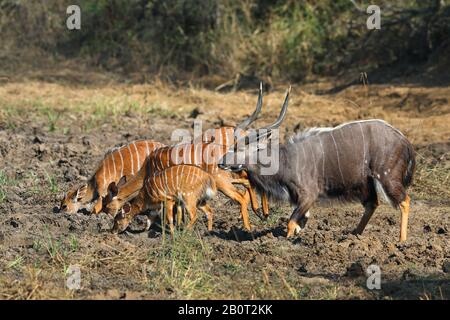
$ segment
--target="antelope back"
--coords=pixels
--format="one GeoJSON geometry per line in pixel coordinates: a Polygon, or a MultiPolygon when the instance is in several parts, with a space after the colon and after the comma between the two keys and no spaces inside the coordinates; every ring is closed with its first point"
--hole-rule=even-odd
{"type": "Polygon", "coordinates": [[[204,188],[206,183],[211,180],[210,174],[197,166],[189,165],[176,165],[157,172],[146,179],[145,184],[146,192],[152,199],[162,201],[166,198],[170,198],[195,194],[199,195],[204,188]]]}
{"type": "Polygon", "coordinates": [[[184,144],[160,148],[154,151],[148,160],[151,172],[162,171],[170,167],[178,165],[194,165],[212,174],[218,170],[217,163],[227,151],[226,146],[213,143],[199,143],[195,144],[184,144]]]}
{"type": "Polygon", "coordinates": [[[102,190],[107,188],[108,185],[112,182],[118,182],[122,176],[134,176],[144,164],[146,158],[156,149],[165,146],[164,144],[150,140],[138,140],[114,149],[107,153],[98,168],[95,175],[98,188],[102,190]]]}

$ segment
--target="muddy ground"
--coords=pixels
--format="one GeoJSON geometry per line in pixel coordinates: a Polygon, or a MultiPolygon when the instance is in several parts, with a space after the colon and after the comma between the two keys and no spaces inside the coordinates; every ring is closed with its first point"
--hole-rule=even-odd
{"type": "MultiPolygon", "coordinates": [[[[450,299],[450,201],[449,197],[450,147],[448,124],[449,88],[414,89],[380,86],[371,88],[370,96],[363,90],[350,89],[333,96],[316,96],[306,89],[296,91],[300,98],[293,102],[285,126],[286,134],[307,125],[328,125],[359,118],[382,117],[398,126],[410,136],[418,152],[418,168],[416,182],[411,190],[412,203],[407,243],[398,244],[400,212],[384,204],[377,210],[362,237],[348,234],[357,224],[363,210],[359,204],[321,203],[314,208],[306,229],[295,239],[285,239],[286,224],[292,208],[282,203],[272,203],[269,221],[262,221],[251,212],[252,233],[243,231],[237,206],[221,195],[212,203],[215,211],[214,232],[207,233],[205,220],[201,219],[192,232],[179,230],[173,239],[156,224],[149,232],[143,232],[143,219],[137,219],[126,234],[112,235],[109,231],[113,221],[104,214],[90,216],[83,212],[73,215],[56,213],[62,192],[90,177],[106,149],[139,138],[150,138],[168,143],[173,128],[190,128],[197,109],[208,127],[235,121],[251,108],[235,108],[232,103],[212,112],[210,101],[217,95],[195,90],[169,97],[165,105],[167,91],[154,90],[144,112],[135,105],[132,95],[138,89],[124,85],[115,90],[118,96],[127,96],[127,106],[116,112],[87,109],[81,101],[108,96],[111,89],[95,89],[87,95],[84,88],[58,87],[44,82],[22,83],[1,85],[0,142],[0,299],[76,298],[153,299],[198,298],[303,299],[450,299]],[[366,271],[369,265],[379,266],[381,273],[381,289],[368,290],[366,271]],[[81,269],[81,289],[71,291],[66,285],[72,265],[81,269]],[[354,106],[369,101],[374,108],[354,106]],[[323,107],[321,111],[309,111],[308,106],[323,107]],[[347,106],[339,109],[337,104],[347,106]]],[[[255,95],[251,93],[229,94],[219,99],[248,102],[255,95]]],[[[282,94],[281,90],[269,96],[271,115],[276,115],[282,94]]],[[[107,111],[124,101],[104,101],[107,111]]],[[[270,121],[270,116],[266,114],[262,121],[270,121]]]]}

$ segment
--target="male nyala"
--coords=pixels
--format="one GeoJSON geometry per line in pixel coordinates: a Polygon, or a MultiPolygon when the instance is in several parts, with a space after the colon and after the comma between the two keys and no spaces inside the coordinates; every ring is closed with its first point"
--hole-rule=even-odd
{"type": "MultiPolygon", "coordinates": [[[[309,210],[319,197],[336,198],[344,201],[359,200],[365,208],[363,216],[354,233],[361,234],[378,205],[380,199],[385,199],[390,205],[401,210],[400,241],[406,241],[410,199],[405,190],[411,183],[415,168],[415,153],[411,144],[401,132],[382,120],[367,120],[346,123],[333,128],[317,128],[307,130],[291,138],[289,142],[279,146],[278,150],[271,150],[271,152],[279,152],[279,171],[273,175],[261,175],[262,163],[231,163],[234,156],[234,150],[230,153],[220,166],[235,171],[245,170],[248,174],[250,182],[259,192],[264,192],[275,199],[286,200],[295,206],[287,227],[287,237],[292,236],[300,231],[305,225],[310,215],[309,210]]],[[[273,148],[272,145],[260,141],[257,147],[248,144],[244,147],[249,152],[260,153],[262,148],[273,148]]]]}

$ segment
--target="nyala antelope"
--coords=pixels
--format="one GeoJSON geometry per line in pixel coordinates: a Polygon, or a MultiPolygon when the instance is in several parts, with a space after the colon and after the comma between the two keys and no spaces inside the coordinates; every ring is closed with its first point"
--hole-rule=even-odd
{"type": "MultiPolygon", "coordinates": [[[[382,120],[366,120],[346,123],[333,128],[320,128],[310,129],[294,136],[286,143],[273,152],[279,152],[279,171],[271,176],[260,175],[262,164],[232,163],[233,153],[219,166],[233,170],[246,170],[251,183],[260,192],[264,192],[276,199],[289,201],[295,208],[288,222],[287,236],[291,237],[303,229],[310,215],[309,211],[313,204],[319,197],[336,198],[346,201],[359,200],[366,209],[354,233],[361,235],[382,198],[401,211],[400,232],[400,241],[405,241],[407,237],[407,227],[410,203],[410,199],[405,190],[411,184],[415,169],[415,153],[411,144],[401,132],[382,120]]],[[[247,144],[244,148],[249,152],[260,152],[260,148],[272,148],[270,144],[262,143],[257,146],[247,144]]],[[[271,138],[266,136],[265,141],[271,138]]]]}
{"type": "MultiPolygon", "coordinates": [[[[193,165],[177,165],[150,174],[145,178],[143,187],[135,197],[130,202],[126,202],[115,219],[112,231],[115,233],[123,232],[135,216],[147,210],[155,211],[160,209],[162,204],[166,203],[166,218],[172,234],[174,231],[174,223],[173,210],[175,205],[182,207],[189,213],[190,221],[187,228],[191,228],[197,219],[197,208],[206,214],[208,219],[208,230],[212,230],[212,226],[213,212],[206,201],[212,198],[216,193],[216,185],[215,180],[209,173],[198,167],[193,165]]],[[[151,215],[150,221],[147,225],[147,230],[156,217],[151,215]]]]}
{"type": "Polygon", "coordinates": [[[132,142],[120,147],[113,149],[106,154],[97,168],[95,173],[87,183],[68,192],[64,197],[60,206],[60,212],[75,213],[82,208],[86,208],[93,213],[97,214],[101,212],[103,203],[101,198],[107,195],[107,188],[113,182],[117,183],[124,175],[130,177],[136,175],[144,163],[147,156],[154,150],[165,145],[151,140],[140,140],[132,142]]]}

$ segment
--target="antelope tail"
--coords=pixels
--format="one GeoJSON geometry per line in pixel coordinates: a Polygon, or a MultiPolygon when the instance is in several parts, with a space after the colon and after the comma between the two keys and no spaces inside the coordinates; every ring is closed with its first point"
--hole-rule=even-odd
{"type": "Polygon", "coordinates": [[[414,174],[415,170],[416,163],[415,158],[415,153],[411,144],[409,142],[407,146],[407,151],[406,158],[407,166],[405,174],[403,180],[403,186],[406,187],[410,186],[412,182],[412,178],[414,174]]]}

